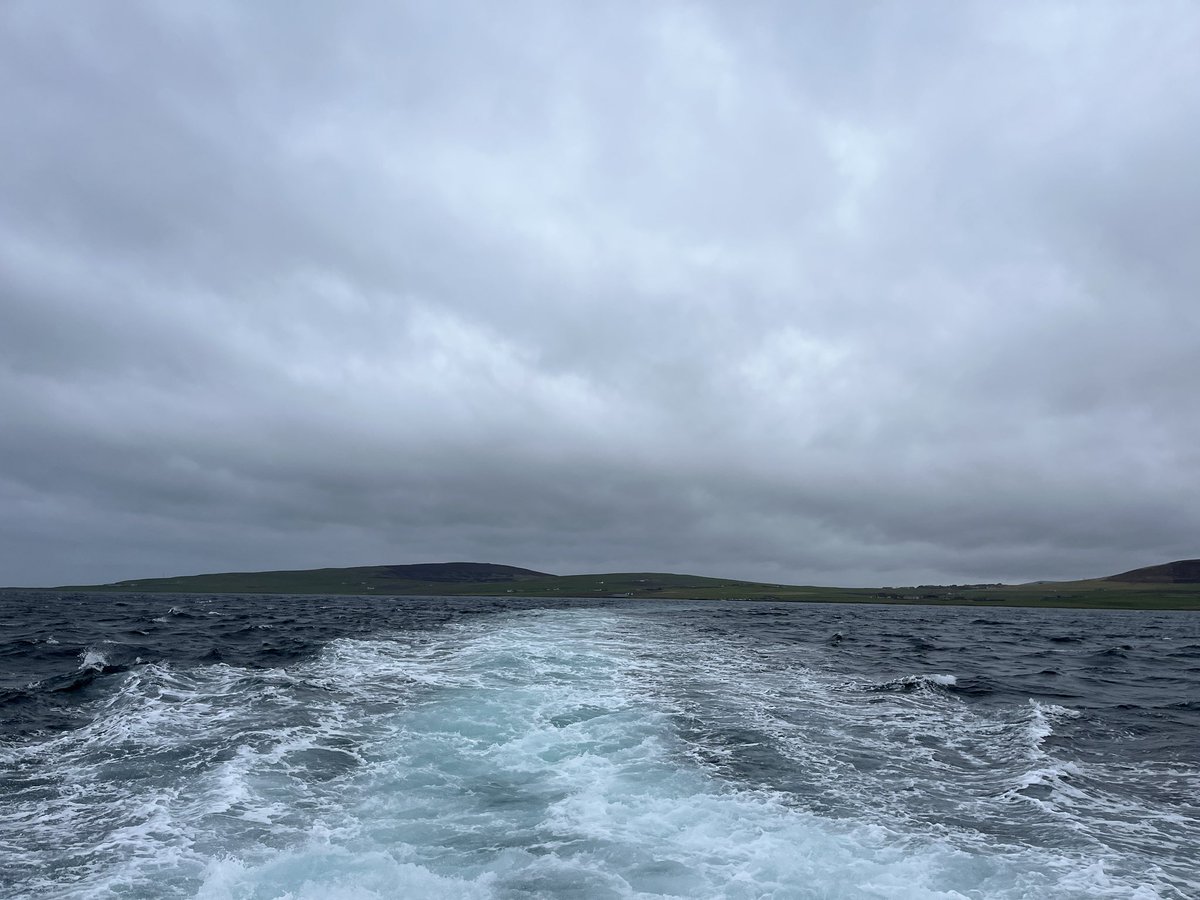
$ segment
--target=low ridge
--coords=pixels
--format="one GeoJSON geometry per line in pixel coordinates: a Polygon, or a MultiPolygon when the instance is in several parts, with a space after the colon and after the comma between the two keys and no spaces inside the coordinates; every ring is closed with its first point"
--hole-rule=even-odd
{"type": "Polygon", "coordinates": [[[752,582],[703,576],[655,572],[627,572],[556,575],[514,566],[472,562],[452,562],[210,574],[129,580],[102,585],[61,585],[54,590],[165,593],[323,595],[437,597],[617,598],[656,600],[741,600],[956,605],[981,603],[1014,606],[1144,609],[1200,609],[1200,558],[1141,568],[1109,577],[1070,582],[1046,582],[1021,585],[989,584],[927,585],[899,588],[856,588],[752,582]]]}

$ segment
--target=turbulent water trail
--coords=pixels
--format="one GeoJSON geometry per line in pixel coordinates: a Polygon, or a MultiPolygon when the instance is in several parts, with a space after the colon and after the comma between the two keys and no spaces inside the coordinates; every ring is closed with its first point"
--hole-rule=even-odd
{"type": "MultiPolygon", "coordinates": [[[[281,668],[152,662],[109,674],[110,689],[91,700],[87,724],[45,738],[2,744],[1,879],[13,897],[381,898],[385,897],[1174,898],[1199,887],[1187,874],[1196,824],[1177,806],[1179,843],[1155,823],[1153,806],[1105,792],[1105,778],[1131,775],[1061,751],[1056,732],[1077,725],[1078,711],[1042,700],[970,703],[971,682],[947,672],[894,672],[890,678],[867,679],[818,649],[707,624],[703,614],[684,621],[640,610],[578,608],[510,613],[428,629],[334,639],[315,655],[281,668]]],[[[102,672],[107,663],[94,648],[79,666],[102,672]]],[[[1196,771],[1177,768],[1176,777],[1195,787],[1196,771]]]]}

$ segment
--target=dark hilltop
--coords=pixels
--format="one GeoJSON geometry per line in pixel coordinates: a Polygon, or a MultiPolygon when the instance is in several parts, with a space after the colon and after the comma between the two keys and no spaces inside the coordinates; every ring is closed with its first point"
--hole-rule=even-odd
{"type": "Polygon", "coordinates": [[[1200,559],[1188,559],[1131,570],[1117,575],[1109,576],[1105,581],[1124,583],[1149,584],[1200,584],[1200,559]]]}

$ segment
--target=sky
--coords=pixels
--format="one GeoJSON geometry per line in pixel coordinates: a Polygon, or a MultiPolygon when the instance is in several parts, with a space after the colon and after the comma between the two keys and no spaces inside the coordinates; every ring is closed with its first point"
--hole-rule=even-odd
{"type": "Polygon", "coordinates": [[[221,571],[476,560],[556,572],[667,571],[835,586],[1086,578],[1200,554],[1200,5],[1190,2],[606,2],[65,2],[10,0],[0,5],[0,584],[51,585],[221,571]]]}

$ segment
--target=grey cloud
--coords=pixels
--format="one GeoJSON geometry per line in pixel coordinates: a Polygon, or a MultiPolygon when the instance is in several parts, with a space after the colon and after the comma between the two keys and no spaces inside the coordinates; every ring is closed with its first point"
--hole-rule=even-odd
{"type": "Polygon", "coordinates": [[[0,12],[0,419],[0,582],[50,583],[227,569],[476,557],[556,570],[669,569],[825,584],[1084,576],[1195,554],[1200,476],[1200,308],[1194,300],[1200,241],[1199,15],[1188,3],[1068,4],[755,4],[736,14],[725,4],[486,5],[400,4],[74,4],[68,12],[15,2],[0,12]]]}

